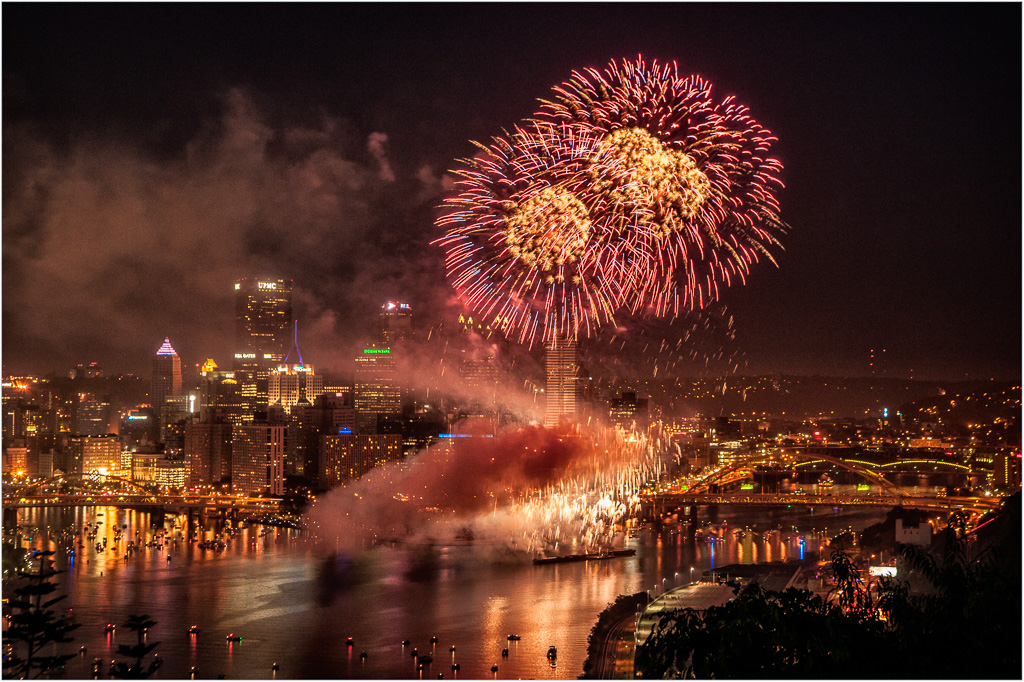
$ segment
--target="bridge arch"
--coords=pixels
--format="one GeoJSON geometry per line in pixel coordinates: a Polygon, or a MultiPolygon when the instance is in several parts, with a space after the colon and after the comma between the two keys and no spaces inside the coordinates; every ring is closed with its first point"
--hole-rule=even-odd
{"type": "Polygon", "coordinates": [[[98,492],[111,491],[134,495],[152,495],[152,492],[129,480],[113,475],[96,473],[76,474],[60,474],[28,486],[21,491],[21,495],[27,497],[40,495],[45,496],[45,491],[61,487],[66,484],[80,483],[85,491],[92,492],[98,492]]]}
{"type": "Polygon", "coordinates": [[[870,482],[879,486],[884,491],[894,495],[905,496],[910,494],[899,486],[889,481],[879,474],[859,464],[846,461],[828,455],[805,453],[787,453],[776,457],[761,455],[754,455],[733,463],[723,469],[711,473],[700,479],[686,491],[691,493],[707,492],[710,486],[732,474],[750,465],[781,457],[807,462],[814,461],[824,461],[856,474],[870,482]]]}

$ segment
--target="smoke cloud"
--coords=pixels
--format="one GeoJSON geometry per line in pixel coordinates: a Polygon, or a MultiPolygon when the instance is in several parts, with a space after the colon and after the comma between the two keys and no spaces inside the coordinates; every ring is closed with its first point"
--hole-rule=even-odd
{"type": "Polygon", "coordinates": [[[359,479],[322,495],[306,515],[325,552],[344,551],[350,554],[375,544],[398,543],[416,546],[471,541],[479,558],[508,558],[510,551],[522,560],[542,552],[592,551],[612,543],[614,526],[635,509],[639,487],[659,470],[659,451],[642,436],[613,429],[587,429],[569,434],[534,426],[510,428],[493,435],[488,422],[466,420],[458,435],[418,453],[406,464],[394,463],[375,469],[359,479]]]}
{"type": "Polygon", "coordinates": [[[40,371],[97,359],[107,370],[149,372],[149,359],[167,335],[187,365],[212,357],[224,365],[233,351],[233,280],[245,276],[276,276],[295,279],[294,301],[303,352],[316,365],[351,361],[351,347],[370,332],[363,320],[371,320],[385,296],[410,301],[422,309],[445,299],[442,258],[429,243],[442,183],[439,170],[421,166],[406,178],[395,171],[387,153],[387,133],[373,132],[361,140],[349,124],[327,115],[300,125],[273,122],[243,89],[231,89],[220,98],[218,115],[204,121],[184,144],[168,153],[95,136],[59,143],[27,125],[6,126],[4,133],[3,243],[4,343],[8,371],[40,371]]]}

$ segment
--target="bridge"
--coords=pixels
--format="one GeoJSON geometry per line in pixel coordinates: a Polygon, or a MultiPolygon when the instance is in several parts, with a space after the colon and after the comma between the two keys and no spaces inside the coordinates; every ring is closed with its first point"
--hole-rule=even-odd
{"type": "Polygon", "coordinates": [[[860,493],[834,494],[764,493],[754,493],[749,491],[718,493],[661,492],[648,496],[647,501],[655,507],[723,505],[833,507],[860,506],[902,507],[919,509],[938,510],[950,512],[956,509],[984,512],[998,509],[1001,501],[997,498],[953,497],[939,497],[860,493]]]}
{"type": "Polygon", "coordinates": [[[3,496],[3,509],[81,506],[89,507],[110,506],[134,508],[149,508],[178,513],[199,511],[259,513],[272,513],[278,510],[280,499],[237,495],[205,494],[159,494],[117,476],[93,473],[89,474],[63,474],[23,487],[5,486],[3,496]]]}
{"type": "MultiPolygon", "coordinates": [[[[735,505],[830,507],[853,506],[901,506],[912,508],[949,511],[961,509],[982,513],[1000,508],[999,498],[929,496],[912,494],[887,479],[874,469],[889,467],[893,465],[841,459],[820,453],[774,453],[770,455],[760,454],[740,459],[707,474],[685,488],[649,493],[645,498],[650,505],[662,509],[668,506],[735,505]],[[766,464],[798,467],[818,463],[824,463],[851,472],[867,482],[869,490],[850,492],[754,492],[750,490],[719,490],[719,488],[752,478],[754,466],[766,464]]],[[[938,461],[926,462],[935,467],[942,465],[947,468],[968,469],[962,465],[938,461]]]]}

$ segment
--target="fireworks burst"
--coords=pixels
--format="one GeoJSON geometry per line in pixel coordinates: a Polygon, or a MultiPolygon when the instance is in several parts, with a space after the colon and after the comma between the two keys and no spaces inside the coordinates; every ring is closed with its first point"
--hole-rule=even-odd
{"type": "Polygon", "coordinates": [[[461,160],[464,167],[458,171],[460,194],[446,200],[451,210],[437,221],[448,233],[438,241],[446,250],[446,264],[450,280],[462,299],[492,327],[529,345],[556,332],[572,338],[591,335],[591,325],[612,322],[621,280],[604,272],[608,261],[614,261],[615,237],[606,220],[596,224],[591,216],[603,214],[602,199],[586,192],[585,157],[577,147],[592,148],[593,142],[552,126],[515,129],[507,138],[497,138],[474,158],[461,160]]]}
{"type": "Polygon", "coordinates": [[[594,68],[574,73],[570,80],[554,88],[554,101],[544,101],[537,119],[598,141],[599,153],[590,158],[591,191],[610,195],[610,202],[626,215],[640,252],[658,255],[639,262],[647,277],[641,289],[642,296],[628,303],[633,313],[648,305],[654,315],[678,315],[683,309],[699,309],[718,298],[720,286],[743,280],[760,253],[774,262],[768,247],[779,246],[778,237],[784,230],[773,191],[783,186],[778,177],[782,164],[767,155],[774,137],[749,116],[748,109],[729,98],[715,104],[710,83],[696,76],[680,77],[676,65],[646,64],[640,59],[613,63],[600,72],[594,68]]]}
{"type": "Polygon", "coordinates": [[[450,210],[437,221],[448,233],[437,241],[446,249],[449,277],[462,299],[506,334],[531,343],[560,333],[571,338],[590,336],[594,328],[613,321],[616,311],[670,318],[709,305],[734,281],[744,282],[752,264],[762,255],[775,262],[770,252],[785,229],[774,193],[780,186],[781,163],[767,155],[775,138],[730,97],[716,103],[709,84],[698,76],[680,76],[676,65],[647,64],[639,58],[611,64],[603,70],[585,69],[554,89],[554,99],[544,102],[530,125],[483,148],[485,155],[463,161],[458,195],[445,200],[450,210]]]}
{"type": "Polygon", "coordinates": [[[638,512],[643,488],[661,474],[663,454],[669,442],[665,434],[647,434],[615,428],[588,428],[573,436],[559,436],[528,427],[511,430],[492,439],[439,444],[422,453],[408,466],[386,465],[320,499],[310,513],[319,537],[329,547],[359,547],[369,540],[451,541],[469,535],[483,548],[511,548],[524,552],[526,558],[547,553],[587,552],[610,548],[615,540],[617,527],[638,512]]]}

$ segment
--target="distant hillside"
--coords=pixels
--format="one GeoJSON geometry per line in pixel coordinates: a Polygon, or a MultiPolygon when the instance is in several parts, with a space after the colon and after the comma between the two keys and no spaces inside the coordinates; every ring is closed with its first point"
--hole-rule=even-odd
{"type": "Polygon", "coordinates": [[[823,416],[865,418],[882,416],[883,409],[888,408],[891,415],[915,403],[922,405],[949,403],[949,396],[986,393],[1016,395],[1019,410],[1020,385],[1007,382],[979,381],[957,381],[949,382],[894,379],[772,375],[757,377],[733,377],[691,380],[684,379],[654,380],[609,386],[596,386],[599,392],[633,390],[650,398],[651,404],[658,407],[666,417],[689,417],[699,412],[704,415],[764,416],[781,416],[799,418],[823,416]]]}

